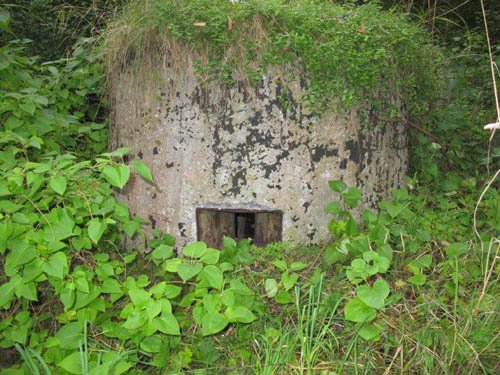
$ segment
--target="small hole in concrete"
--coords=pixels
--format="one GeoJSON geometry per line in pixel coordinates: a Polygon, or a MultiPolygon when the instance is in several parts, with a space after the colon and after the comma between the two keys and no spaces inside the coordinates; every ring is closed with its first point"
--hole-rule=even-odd
{"type": "Polygon", "coordinates": [[[255,245],[263,246],[272,242],[278,242],[282,240],[282,212],[278,211],[223,209],[199,208],[196,211],[197,229],[197,240],[206,242],[209,247],[218,248],[222,248],[222,241],[224,236],[230,237],[236,240],[250,238],[255,245]]]}

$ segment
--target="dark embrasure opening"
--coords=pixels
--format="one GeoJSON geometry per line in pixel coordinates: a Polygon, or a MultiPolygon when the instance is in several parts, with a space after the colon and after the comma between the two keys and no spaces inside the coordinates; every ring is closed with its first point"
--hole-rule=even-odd
{"type": "Polygon", "coordinates": [[[255,245],[262,246],[272,242],[278,242],[282,240],[282,211],[277,211],[230,209],[196,208],[197,232],[197,239],[206,243],[209,247],[222,249],[222,241],[224,236],[230,237],[236,240],[250,238],[255,245]]]}

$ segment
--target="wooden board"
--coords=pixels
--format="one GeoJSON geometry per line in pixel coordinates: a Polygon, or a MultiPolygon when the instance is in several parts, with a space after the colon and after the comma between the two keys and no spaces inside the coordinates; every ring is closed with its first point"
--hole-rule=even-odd
{"type": "Polygon", "coordinates": [[[197,212],[197,224],[198,240],[206,243],[208,247],[221,249],[223,236],[235,237],[235,214],[231,212],[200,209],[197,212]]]}
{"type": "Polygon", "coordinates": [[[267,213],[257,213],[255,217],[255,236],[253,241],[256,245],[260,246],[264,246],[269,243],[282,241],[282,212],[269,212],[267,213]]]}

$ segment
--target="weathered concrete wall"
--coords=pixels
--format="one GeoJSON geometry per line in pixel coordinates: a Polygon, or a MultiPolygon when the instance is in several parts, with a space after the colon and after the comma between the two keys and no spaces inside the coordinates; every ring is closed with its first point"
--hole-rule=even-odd
{"type": "Polygon", "coordinates": [[[214,82],[202,89],[189,72],[180,76],[170,67],[155,70],[153,79],[143,80],[126,73],[119,74],[113,85],[113,117],[110,139],[110,147],[126,146],[132,148],[132,158],[142,160],[150,167],[159,190],[138,176],[133,176],[119,197],[128,204],[132,212],[150,220],[152,227],[161,229],[176,236],[179,246],[196,239],[196,207],[207,207],[283,210],[283,241],[318,243],[328,238],[327,225],[331,217],[323,211],[324,206],[336,196],[328,187],[328,180],[342,180],[349,186],[357,186],[363,193],[363,207],[373,207],[379,199],[387,197],[390,190],[401,185],[408,166],[407,135],[402,125],[380,125],[374,128],[361,127],[355,112],[339,114],[327,113],[320,118],[312,116],[300,101],[302,90],[300,82],[291,83],[285,93],[290,106],[285,109],[278,99],[285,92],[272,73],[264,79],[256,90],[239,88],[223,89],[214,82]]]}

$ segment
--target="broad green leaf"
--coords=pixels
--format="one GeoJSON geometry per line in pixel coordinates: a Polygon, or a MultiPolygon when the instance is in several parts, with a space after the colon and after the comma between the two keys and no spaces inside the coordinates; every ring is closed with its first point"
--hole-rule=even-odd
{"type": "Polygon", "coordinates": [[[382,224],[378,224],[371,230],[370,235],[370,239],[378,244],[382,244],[385,243],[386,239],[388,238],[389,230],[382,224]]]}
{"type": "Polygon", "coordinates": [[[83,333],[82,324],[75,322],[69,323],[65,325],[59,330],[55,336],[59,339],[61,348],[70,350],[73,349],[77,349],[79,346],[79,341],[83,339],[83,333]]]}
{"type": "Polygon", "coordinates": [[[67,267],[67,258],[64,252],[58,252],[52,255],[51,255],[47,262],[44,262],[42,267],[43,271],[48,275],[62,280],[64,276],[64,272],[67,267]]]}
{"type": "Polygon", "coordinates": [[[389,284],[385,281],[380,279],[375,281],[372,288],[368,285],[364,285],[358,286],[357,291],[357,295],[359,299],[367,305],[374,308],[379,309],[383,307],[384,305],[385,298],[389,295],[390,291],[389,284]]]}
{"type": "Polygon", "coordinates": [[[121,164],[115,166],[115,170],[116,168],[120,177],[120,185],[118,186],[120,189],[124,187],[124,185],[128,182],[130,175],[130,170],[129,166],[121,164]]]}
{"type": "Polygon", "coordinates": [[[174,254],[172,246],[168,246],[163,244],[159,246],[151,253],[151,254],[154,259],[164,260],[167,259],[171,258],[174,254]]]}
{"type": "Polygon", "coordinates": [[[300,271],[306,268],[307,266],[308,265],[302,262],[294,262],[290,265],[289,269],[293,272],[300,271]]]}
{"type": "Polygon", "coordinates": [[[235,270],[234,269],[234,267],[231,263],[227,262],[221,262],[223,263],[219,264],[219,268],[220,268],[222,272],[231,271],[235,270]]]}
{"type": "Polygon", "coordinates": [[[229,306],[234,306],[235,302],[235,295],[233,291],[229,290],[225,290],[222,295],[221,302],[226,306],[231,307],[229,306]]]}
{"type": "Polygon", "coordinates": [[[446,249],[446,253],[449,258],[459,257],[460,256],[464,254],[468,251],[469,247],[467,243],[463,243],[458,242],[460,243],[453,243],[449,245],[446,249]]]}
{"type": "Polygon", "coordinates": [[[207,312],[207,311],[204,307],[200,306],[197,306],[193,308],[193,318],[197,324],[201,326],[203,319],[203,318],[207,312]]]}
{"type": "Polygon", "coordinates": [[[129,295],[135,306],[143,304],[151,298],[149,293],[142,289],[136,288],[131,288],[128,292],[129,295]]]}
{"type": "Polygon", "coordinates": [[[415,275],[409,278],[408,279],[409,282],[415,285],[420,286],[424,285],[426,281],[426,275],[418,273],[418,274],[415,275]]]}
{"type": "Polygon", "coordinates": [[[404,203],[399,203],[392,201],[378,201],[378,206],[381,210],[385,211],[389,214],[391,218],[396,218],[406,207],[404,203]]]}
{"type": "Polygon", "coordinates": [[[56,365],[62,368],[66,371],[72,374],[82,375],[82,365],[80,353],[78,351],[71,354],[66,357],[60,362],[56,365]]]}
{"type": "Polygon", "coordinates": [[[154,318],[152,322],[153,322],[153,327],[159,331],[165,334],[171,335],[180,336],[180,328],[178,323],[176,319],[173,314],[169,313],[163,313],[162,316],[154,318]]]}
{"type": "Polygon", "coordinates": [[[0,211],[2,211],[8,213],[13,213],[17,211],[23,207],[22,205],[19,205],[12,202],[8,200],[1,200],[0,203],[0,211]]]}
{"type": "Polygon", "coordinates": [[[24,224],[29,224],[30,222],[28,218],[25,214],[18,212],[17,212],[12,215],[12,219],[15,223],[24,224]]]}
{"type": "Polygon", "coordinates": [[[182,289],[180,286],[168,284],[165,289],[164,294],[167,298],[172,299],[177,297],[181,294],[182,290],[182,289]]]}
{"type": "MultiPolygon", "coordinates": [[[[100,287],[99,287],[92,283],[93,284],[88,284],[89,286],[89,292],[87,293],[80,290],[77,283],[78,280],[75,280],[75,286],[77,287],[76,296],[76,300],[73,309],[76,310],[80,309],[88,305],[92,302],[99,296],[100,292],[100,287]]],[[[84,280],[86,279],[80,278],[80,280],[84,280]]]]}
{"type": "Polygon", "coordinates": [[[147,313],[144,311],[140,311],[142,312],[136,312],[129,316],[122,326],[124,328],[132,330],[138,329],[144,326],[148,319],[147,313]]]}
{"type": "Polygon", "coordinates": [[[343,193],[342,195],[346,204],[350,207],[353,208],[357,207],[359,200],[361,200],[362,196],[361,192],[359,189],[351,187],[352,188],[349,188],[347,192],[343,193]]]}
{"type": "Polygon", "coordinates": [[[206,282],[213,288],[220,290],[222,289],[223,281],[223,273],[216,266],[212,265],[206,265],[201,272],[199,277],[206,282]]]}
{"type": "Polygon", "coordinates": [[[187,307],[191,305],[194,300],[195,296],[195,294],[193,293],[189,293],[183,297],[179,303],[179,306],[182,307],[187,307]]]}
{"type": "Polygon", "coordinates": [[[97,218],[95,218],[89,222],[88,231],[90,239],[96,244],[98,243],[105,231],[107,227],[107,225],[106,221],[102,221],[97,218]]]}
{"type": "Polygon", "coordinates": [[[391,263],[393,256],[393,251],[390,245],[386,244],[383,244],[377,247],[377,253],[379,256],[387,258],[391,263]]]}
{"type": "Polygon", "coordinates": [[[134,161],[133,160],[132,165],[136,172],[142,177],[151,182],[153,182],[153,177],[147,165],[139,161],[134,161]]]}
{"type": "Polygon", "coordinates": [[[265,284],[266,297],[271,298],[275,297],[278,291],[278,284],[275,279],[266,279],[265,284]]]}
{"type": "Polygon", "coordinates": [[[334,214],[333,215],[340,213],[342,210],[340,206],[340,203],[336,201],[330,201],[324,209],[324,211],[330,214],[334,214]]]}
{"type": "Polygon", "coordinates": [[[159,353],[162,346],[162,340],[160,336],[158,335],[154,335],[145,338],[141,341],[140,346],[141,350],[151,353],[159,353]]]}
{"type": "Polygon", "coordinates": [[[341,181],[337,181],[339,180],[335,181],[329,181],[328,184],[329,186],[333,191],[341,193],[342,192],[346,189],[347,185],[341,181]]]}
{"type": "Polygon", "coordinates": [[[17,276],[15,277],[8,282],[1,285],[0,288],[0,308],[7,308],[12,300],[14,296],[14,293],[16,288],[22,281],[21,277],[19,275],[15,275],[17,276]]]}
{"type": "Polygon", "coordinates": [[[90,293],[89,284],[86,278],[84,277],[79,277],[74,280],[75,286],[77,290],[83,293],[90,293]]]}
{"type": "Polygon", "coordinates": [[[66,190],[67,185],[67,181],[65,177],[60,175],[54,177],[50,179],[49,184],[49,185],[57,194],[62,195],[63,195],[66,190]]]}
{"type": "Polygon", "coordinates": [[[52,228],[45,227],[46,236],[47,240],[51,241],[55,239],[56,241],[60,241],[72,236],[75,223],[71,217],[71,212],[68,210],[61,210],[57,212],[57,219],[52,222],[52,228]],[[51,237],[54,233],[55,238],[51,237]]]}
{"type": "Polygon", "coordinates": [[[102,167],[102,173],[108,182],[112,185],[122,189],[127,182],[130,176],[130,170],[128,166],[119,164],[114,166],[106,165],[102,167]]]}
{"type": "Polygon", "coordinates": [[[206,264],[210,264],[214,265],[218,263],[220,256],[220,251],[212,248],[207,248],[205,252],[201,257],[201,261],[206,264]]]}
{"type": "Polygon", "coordinates": [[[230,307],[225,311],[225,315],[229,321],[230,322],[234,322],[249,323],[257,319],[256,318],[255,316],[250,310],[245,307],[241,306],[237,306],[235,307],[230,307]]]}
{"type": "Polygon", "coordinates": [[[231,280],[230,283],[230,289],[236,294],[238,294],[246,296],[253,296],[255,293],[250,289],[242,282],[239,280],[231,280]]]}
{"type": "MultiPolygon", "coordinates": [[[[5,197],[11,195],[7,181],[0,181],[0,197],[5,197]]],[[[30,171],[29,173],[31,173],[30,171]]]]}
{"type": "Polygon", "coordinates": [[[421,268],[428,268],[430,267],[432,263],[432,259],[431,255],[426,255],[419,258],[412,260],[411,263],[413,266],[420,269],[421,268]]]}
{"type": "Polygon", "coordinates": [[[391,192],[394,199],[394,200],[399,201],[405,201],[409,199],[410,197],[407,189],[395,189],[391,192]]]}
{"type": "Polygon", "coordinates": [[[99,154],[102,156],[109,157],[122,157],[129,153],[130,152],[130,148],[126,147],[122,147],[108,153],[99,154]]]}
{"type": "Polygon", "coordinates": [[[287,272],[283,272],[281,276],[281,280],[286,291],[290,290],[296,283],[298,279],[298,275],[296,274],[291,274],[291,275],[287,272]]]}
{"type": "Polygon", "coordinates": [[[163,304],[162,306],[162,301],[152,300],[154,299],[149,299],[145,304],[145,310],[147,313],[148,317],[150,321],[155,317],[159,315],[162,310],[163,304]]]}
{"type": "Polygon", "coordinates": [[[112,365],[112,363],[110,362],[105,362],[91,369],[88,373],[88,375],[109,375],[110,373],[110,368],[112,365]]]}
{"type": "Polygon", "coordinates": [[[354,298],[347,303],[344,308],[344,313],[345,319],[350,321],[357,322],[365,322],[373,320],[376,316],[376,310],[362,302],[359,298],[354,298]]]}
{"type": "Polygon", "coordinates": [[[6,268],[14,267],[14,268],[30,262],[37,256],[37,252],[34,247],[23,242],[17,242],[15,246],[11,246],[11,250],[5,259],[6,268]]]}
{"type": "Polygon", "coordinates": [[[122,292],[121,283],[116,280],[112,278],[107,278],[109,279],[104,280],[101,289],[102,293],[117,294],[121,294],[122,292]]]}
{"type": "Polygon", "coordinates": [[[73,305],[75,301],[76,297],[76,294],[74,289],[65,288],[61,291],[60,296],[61,302],[62,302],[66,311],[70,309],[73,305]]]}
{"type": "Polygon", "coordinates": [[[216,313],[220,311],[221,305],[221,299],[220,295],[209,294],[205,294],[203,297],[202,302],[203,300],[203,305],[206,309],[208,312],[212,312],[216,313]]]}
{"type": "Polygon", "coordinates": [[[282,260],[276,260],[271,263],[281,271],[286,271],[287,267],[286,262],[282,260]]]}
{"type": "Polygon", "coordinates": [[[149,289],[149,293],[153,295],[155,299],[158,299],[162,297],[164,293],[167,286],[166,282],[162,281],[153,286],[149,289]]]}
{"type": "Polygon", "coordinates": [[[292,302],[293,300],[292,296],[286,291],[282,290],[280,290],[277,294],[275,298],[276,302],[280,304],[288,304],[292,302]]]}
{"type": "Polygon", "coordinates": [[[161,301],[161,309],[162,315],[164,315],[168,313],[172,313],[172,306],[169,300],[164,298],[159,301],[160,303],[161,301]]]}
{"type": "Polygon", "coordinates": [[[358,333],[364,340],[371,341],[378,341],[380,332],[381,332],[381,328],[379,326],[373,325],[368,325],[364,324],[359,330],[358,333]]]}
{"type": "Polygon", "coordinates": [[[369,275],[373,275],[377,273],[386,273],[390,265],[390,261],[385,256],[381,256],[377,253],[373,251],[367,251],[363,253],[363,259],[367,262],[367,266],[365,270],[369,275]]]}
{"type": "Polygon", "coordinates": [[[16,294],[19,296],[31,301],[38,301],[36,284],[33,282],[29,282],[25,283],[19,283],[16,289],[16,294]]]}
{"type": "Polygon", "coordinates": [[[32,102],[27,102],[19,105],[20,108],[25,112],[33,116],[36,110],[36,105],[32,102]]]}
{"type": "Polygon", "coordinates": [[[184,263],[184,259],[180,258],[172,258],[167,260],[166,260],[163,265],[163,268],[167,271],[172,273],[176,273],[178,270],[179,266],[183,263],[184,263]]]}
{"type": "Polygon", "coordinates": [[[229,322],[227,318],[223,315],[219,313],[208,313],[203,317],[202,326],[202,335],[205,336],[214,334],[219,332],[223,330],[227,326],[229,322]]]}
{"type": "Polygon", "coordinates": [[[177,272],[181,279],[185,282],[189,280],[198,274],[203,268],[202,264],[200,263],[191,264],[187,263],[181,263],[178,267],[177,272]]]}
{"type": "Polygon", "coordinates": [[[203,242],[197,241],[199,242],[194,242],[189,244],[183,249],[182,254],[189,257],[194,258],[200,258],[206,253],[207,249],[207,245],[203,242]]]}
{"type": "Polygon", "coordinates": [[[349,238],[353,237],[357,234],[359,230],[357,221],[351,218],[352,219],[349,219],[346,225],[345,233],[349,238]]]}
{"type": "MultiPolygon", "coordinates": [[[[348,256],[347,252],[341,251],[339,247],[335,246],[335,244],[331,243],[333,244],[328,244],[325,249],[324,258],[325,262],[330,265],[334,264],[335,263],[341,263],[347,261],[349,257],[348,256]]],[[[346,241],[348,241],[347,238],[346,241]]]]}

